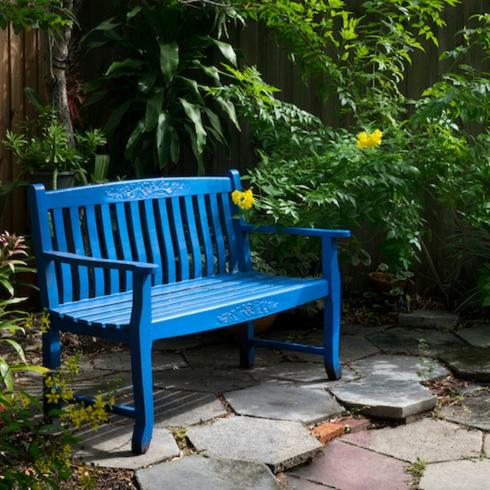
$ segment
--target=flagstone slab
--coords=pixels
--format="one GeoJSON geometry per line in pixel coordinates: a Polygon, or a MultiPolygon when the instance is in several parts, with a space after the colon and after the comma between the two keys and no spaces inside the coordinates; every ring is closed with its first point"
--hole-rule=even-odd
{"type": "MultiPolygon", "coordinates": [[[[89,369],[117,371],[131,371],[131,360],[129,350],[123,350],[123,351],[101,352],[97,356],[84,359],[83,363],[84,371],[88,371],[89,369]]],[[[181,354],[172,352],[162,352],[155,349],[152,353],[152,365],[153,371],[181,368],[187,365],[181,354]]]]}
{"type": "Polygon", "coordinates": [[[153,345],[153,349],[159,351],[170,351],[181,352],[202,346],[217,343],[221,341],[218,335],[214,332],[201,333],[203,334],[190,335],[166,339],[156,341],[153,345]]]}
{"type": "Polygon", "coordinates": [[[449,374],[449,371],[437,362],[431,359],[411,356],[393,355],[377,355],[369,358],[356,361],[350,364],[350,367],[364,377],[378,377],[384,380],[409,381],[420,382],[434,380],[449,374]]]}
{"type": "Polygon", "coordinates": [[[267,464],[276,473],[295,466],[309,460],[321,450],[322,446],[309,432],[307,428],[298,422],[264,419],[240,416],[230,417],[231,418],[220,419],[208,425],[190,427],[186,435],[195,448],[199,451],[204,451],[211,457],[223,458],[267,464]]]}
{"type": "Polygon", "coordinates": [[[490,347],[490,325],[486,324],[462,329],[456,333],[461,337],[467,342],[473,346],[480,347],[490,347]]]}
{"type": "Polygon", "coordinates": [[[482,388],[473,390],[464,394],[464,400],[456,405],[443,407],[439,414],[443,418],[449,421],[455,422],[486,431],[490,431],[490,388],[482,388]]]}
{"type": "Polygon", "coordinates": [[[443,362],[447,364],[450,369],[458,376],[465,379],[471,379],[477,381],[487,382],[490,381],[490,347],[478,347],[468,346],[457,350],[443,353],[439,356],[443,362]]]}
{"type": "Polygon", "coordinates": [[[490,458],[490,438],[488,434],[487,434],[485,438],[483,450],[487,458],[490,458]]]}
{"type": "Polygon", "coordinates": [[[399,313],[399,325],[404,326],[410,326],[420,328],[440,328],[451,329],[457,326],[459,319],[459,315],[449,312],[441,310],[437,310],[419,309],[420,310],[415,310],[409,313],[399,313]]]}
{"type": "Polygon", "coordinates": [[[98,431],[88,430],[81,435],[80,449],[76,454],[82,461],[104,467],[132,469],[138,469],[179,455],[180,451],[170,431],[163,428],[154,428],[151,446],[145,454],[136,456],[131,451],[131,442],[133,425],[111,423],[103,425],[98,431]]]}
{"type": "Polygon", "coordinates": [[[334,440],[327,445],[323,454],[313,460],[310,464],[295,468],[288,473],[295,476],[331,487],[346,490],[409,490],[411,478],[406,473],[406,464],[396,459],[365,449],[344,443],[340,440],[334,440]]]}
{"type": "Polygon", "coordinates": [[[471,430],[456,424],[440,420],[435,420],[431,418],[425,418],[415,422],[393,428],[385,428],[377,430],[362,431],[346,435],[341,440],[383,454],[405,461],[414,462],[419,458],[429,463],[435,462],[479,457],[482,445],[482,432],[477,430],[471,430]]]}
{"type": "Polygon", "coordinates": [[[344,412],[344,408],[327,391],[307,389],[303,387],[277,381],[264,383],[253,387],[225,393],[226,400],[237,414],[272,419],[298,421],[307,424],[312,424],[344,412]]]}
{"type": "Polygon", "coordinates": [[[436,406],[437,398],[426,387],[412,381],[385,380],[373,377],[347,383],[335,387],[330,391],[339,401],[347,406],[360,409],[363,414],[388,419],[402,419],[431,410],[436,406]]]}
{"type": "Polygon", "coordinates": [[[245,489],[264,490],[282,490],[280,485],[266,465],[241,461],[213,458],[207,458],[200,456],[188,456],[177,460],[157,465],[151,468],[137,471],[136,477],[141,490],[192,490],[200,489],[219,490],[241,490],[245,489]]]}
{"type": "Polygon", "coordinates": [[[221,393],[251,386],[257,383],[249,370],[235,369],[225,368],[221,369],[215,368],[204,368],[187,368],[163,371],[153,373],[153,379],[154,385],[160,388],[196,391],[211,393],[221,393]]]}
{"type": "Polygon", "coordinates": [[[391,353],[404,353],[418,355],[432,355],[452,349],[456,349],[465,345],[464,342],[451,332],[445,330],[423,329],[418,329],[401,327],[397,327],[392,329],[369,336],[366,338],[384,352],[391,353]]]}
{"type": "MultiPolygon", "coordinates": [[[[349,363],[353,361],[379,353],[379,349],[370,342],[365,337],[358,335],[342,335],[340,342],[340,359],[342,363],[349,363]]],[[[310,362],[323,363],[323,358],[319,355],[296,352],[287,352],[288,357],[300,359],[301,360],[310,362]]],[[[310,343],[314,345],[321,345],[321,340],[317,342],[314,342],[307,338],[307,343],[310,343]]]]}
{"type": "Polygon", "coordinates": [[[468,460],[445,462],[429,464],[426,468],[419,484],[419,489],[424,490],[483,490],[490,487],[490,460],[483,459],[481,460],[468,460]]]}
{"type": "MultiPolygon", "coordinates": [[[[220,369],[225,368],[235,368],[239,367],[239,349],[238,344],[219,344],[215,345],[210,345],[191,350],[185,352],[185,356],[190,366],[194,368],[200,367],[220,369]]],[[[255,365],[266,365],[275,363],[281,361],[281,356],[276,352],[266,348],[256,348],[255,365]]]]}
{"type": "Polygon", "coordinates": [[[330,487],[312,482],[307,480],[296,477],[292,475],[286,475],[287,486],[288,490],[324,490],[333,487],[330,487]]]}

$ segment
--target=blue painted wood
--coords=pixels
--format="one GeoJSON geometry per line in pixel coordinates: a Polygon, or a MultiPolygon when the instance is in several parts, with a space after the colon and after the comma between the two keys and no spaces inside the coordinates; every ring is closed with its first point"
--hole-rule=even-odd
{"type": "MultiPolygon", "coordinates": [[[[347,230],[323,230],[304,228],[255,227],[247,224],[231,201],[230,192],[241,187],[239,173],[231,170],[228,178],[153,179],[46,192],[41,185],[29,189],[33,227],[34,249],[38,266],[42,304],[49,309],[53,327],[43,339],[43,354],[45,366],[59,366],[60,345],[58,331],[98,337],[127,344],[130,348],[134,399],[134,407],[116,406],[113,411],[135,419],[132,448],[138,454],[145,452],[150,444],[153,425],[153,404],[151,363],[152,343],[157,340],[241,324],[246,324],[242,331],[240,365],[252,368],[256,345],[323,355],[329,378],[336,379],[340,376],[339,348],[340,318],[340,280],[335,239],[350,235],[347,230]],[[322,240],[323,278],[289,278],[253,272],[251,262],[249,232],[288,233],[318,237],[322,240]],[[254,338],[253,320],[323,298],[325,305],[323,347],[254,338]],[[80,291],[80,299],[64,287],[72,267],[81,272],[70,277],[75,289],[80,291]],[[94,280],[93,297],[89,297],[88,269],[94,280]],[[58,288],[55,263],[60,267],[63,287],[58,288]],[[62,217],[65,209],[69,210],[70,227],[65,227],[62,217]],[[51,235],[51,218],[58,250],[54,250],[51,235]],[[126,286],[122,292],[119,274],[126,274],[126,286]],[[73,241],[75,253],[70,252],[67,245],[73,241]],[[97,207],[102,221],[97,223],[97,207]],[[115,221],[110,212],[114,206],[115,221]]],[[[76,400],[91,403],[89,399],[78,396],[76,400]]]]}
{"type": "MultiPolygon", "coordinates": [[[[135,418],[135,407],[125,404],[117,404],[111,405],[107,404],[103,407],[107,412],[111,412],[120,415],[132,418],[135,418]]],[[[80,403],[86,406],[90,406],[95,404],[96,400],[92,397],[76,394],[74,397],[75,402],[80,403]]]]}
{"type": "MultiPolygon", "coordinates": [[[[117,260],[117,252],[115,244],[113,226],[111,214],[110,205],[106,204],[100,205],[105,246],[108,259],[117,260]]],[[[120,291],[120,278],[118,270],[112,268],[109,272],[109,293],[115,293],[120,291]]]]}

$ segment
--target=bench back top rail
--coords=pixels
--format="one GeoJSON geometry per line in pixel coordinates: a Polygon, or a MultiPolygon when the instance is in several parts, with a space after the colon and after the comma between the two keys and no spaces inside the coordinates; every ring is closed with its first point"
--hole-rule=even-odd
{"type": "Polygon", "coordinates": [[[37,261],[42,298],[45,306],[51,307],[64,303],[132,289],[132,275],[114,270],[65,264],[54,264],[43,259],[42,252],[51,251],[69,252],[90,257],[156,263],[158,267],[152,277],[153,286],[230,272],[247,267],[244,257],[244,247],[233,219],[236,211],[229,194],[236,188],[240,188],[240,180],[237,171],[231,171],[229,177],[165,178],[138,180],[52,191],[46,191],[42,185],[31,186],[29,193],[34,249],[37,261]]]}

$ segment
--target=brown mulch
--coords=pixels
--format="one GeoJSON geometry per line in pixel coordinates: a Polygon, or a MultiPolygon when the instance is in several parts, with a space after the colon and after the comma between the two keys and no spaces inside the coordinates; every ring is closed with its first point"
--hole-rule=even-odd
{"type": "Polygon", "coordinates": [[[94,486],[87,487],[96,490],[139,490],[135,478],[135,472],[131,470],[94,467],[90,466],[73,466],[74,471],[71,479],[65,482],[60,485],[60,490],[73,490],[82,488],[81,478],[85,478],[90,479],[94,486]]]}
{"type": "Polygon", "coordinates": [[[469,385],[468,381],[457,379],[451,375],[445,377],[431,382],[423,383],[430,389],[432,393],[438,397],[438,406],[448,406],[455,405],[461,402],[461,391],[469,385]]]}

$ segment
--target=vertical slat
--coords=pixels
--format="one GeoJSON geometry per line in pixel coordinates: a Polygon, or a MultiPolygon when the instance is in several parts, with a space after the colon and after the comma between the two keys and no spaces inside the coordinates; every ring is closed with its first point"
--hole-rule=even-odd
{"type": "MultiPolygon", "coordinates": [[[[69,210],[70,223],[72,232],[72,236],[75,252],[80,255],[85,255],[85,251],[83,243],[83,239],[81,229],[80,208],[76,207],[71,207],[69,210]]],[[[79,284],[79,295],[80,299],[88,298],[89,293],[89,289],[88,268],[84,266],[78,266],[79,284]]]]}
{"type": "Polygon", "coordinates": [[[165,257],[167,281],[170,283],[176,281],[176,274],[175,255],[167,208],[165,199],[159,199],[158,204],[162,233],[163,244],[165,251],[165,257]]]}
{"type": "Polygon", "coordinates": [[[183,225],[180,204],[179,198],[177,197],[175,198],[171,198],[171,202],[174,225],[175,232],[177,240],[177,245],[179,249],[180,279],[181,280],[189,279],[189,263],[187,247],[183,225]]]}
{"type": "Polygon", "coordinates": [[[147,262],[147,256],[145,248],[145,243],[143,237],[140,214],[139,209],[139,201],[130,201],[130,212],[131,218],[134,243],[136,250],[136,260],[143,262],[147,262]]]}
{"type": "Polygon", "coordinates": [[[230,193],[220,193],[220,199],[223,210],[223,217],[225,225],[226,232],[228,240],[229,252],[229,262],[230,272],[236,270],[237,266],[237,250],[234,229],[233,230],[232,215],[230,205],[230,193]]]}
{"type": "Polygon", "coordinates": [[[152,262],[158,264],[158,268],[153,275],[153,284],[160,284],[163,282],[162,269],[162,259],[159,245],[158,241],[158,237],[154,214],[153,200],[148,199],[144,201],[145,217],[148,234],[150,242],[150,247],[152,258],[152,262]]]}
{"type": "Polygon", "coordinates": [[[205,255],[206,259],[206,269],[207,275],[212,275],[214,272],[214,257],[212,240],[211,238],[206,206],[205,199],[204,195],[198,195],[197,198],[198,202],[199,216],[199,221],[201,233],[203,238],[205,255]]]}
{"type": "MultiPolygon", "coordinates": [[[[57,247],[59,251],[68,252],[68,250],[64,220],[63,209],[55,209],[53,212],[53,222],[57,247]]],[[[72,279],[71,266],[67,264],[60,264],[61,273],[62,287],[63,295],[60,294],[60,302],[69,302],[73,300],[73,294],[72,279]]]]}
{"type": "MultiPolygon", "coordinates": [[[[113,229],[110,208],[109,204],[103,204],[100,206],[101,212],[102,226],[107,258],[112,259],[118,259],[115,245],[113,229]]],[[[120,292],[119,272],[115,270],[111,270],[109,273],[109,285],[108,289],[110,293],[120,292]]]]}
{"type": "MultiPolygon", "coordinates": [[[[124,260],[133,260],[132,255],[129,238],[126,215],[125,212],[124,203],[115,203],[116,214],[117,226],[119,233],[120,242],[124,260]]],[[[132,289],[132,276],[130,272],[126,272],[126,290],[132,289]]]]}
{"type": "Polygon", "coordinates": [[[184,197],[185,203],[185,208],[188,228],[191,242],[193,259],[193,266],[194,278],[202,277],[202,263],[200,246],[198,233],[196,225],[193,201],[191,194],[184,197]]]}
{"type": "Polygon", "coordinates": [[[226,253],[224,243],[223,233],[220,218],[217,197],[214,193],[209,195],[211,212],[213,226],[214,236],[216,244],[217,249],[218,269],[218,273],[222,274],[226,272],[226,253]]]}
{"type": "MultiPolygon", "coordinates": [[[[94,205],[89,205],[85,208],[87,223],[87,229],[91,255],[93,257],[101,258],[101,249],[98,232],[94,205]]],[[[104,271],[100,268],[94,268],[94,280],[95,296],[102,296],[105,292],[105,288],[104,271]]]]}

